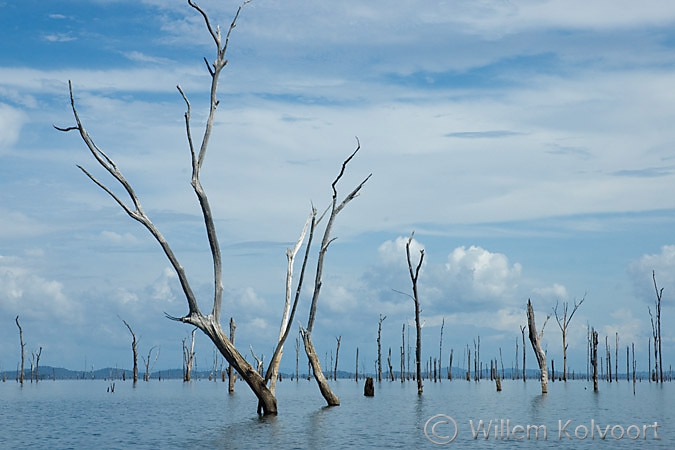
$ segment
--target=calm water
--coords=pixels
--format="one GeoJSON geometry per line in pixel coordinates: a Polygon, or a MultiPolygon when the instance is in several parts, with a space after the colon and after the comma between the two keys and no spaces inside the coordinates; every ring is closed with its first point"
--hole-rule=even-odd
{"type": "MultiPolygon", "coordinates": [[[[638,383],[635,397],[629,382],[601,383],[599,394],[594,395],[592,387],[581,381],[551,383],[548,396],[541,397],[539,382],[505,381],[503,392],[497,393],[491,382],[444,381],[440,383],[425,382],[424,395],[418,399],[414,382],[377,382],[375,398],[363,397],[363,382],[340,380],[332,384],[342,403],[340,407],[326,408],[314,381],[284,381],[278,385],[279,416],[261,419],[255,414],[256,400],[243,383],[237,385],[237,394],[228,395],[226,383],[203,381],[154,381],[138,383],[135,389],[130,382],[117,381],[114,394],[107,392],[110,381],[46,381],[21,387],[15,382],[0,383],[0,448],[81,449],[161,449],[328,448],[468,448],[472,449],[559,448],[638,448],[675,449],[675,385],[668,383],[661,387],[646,382],[638,383]],[[457,438],[447,445],[432,444],[425,435],[425,423],[438,413],[451,416],[457,424],[457,438]],[[532,427],[530,439],[516,427],[526,430],[528,425],[546,425],[546,438],[541,427],[537,440],[532,427]],[[487,441],[485,426],[491,419],[493,424],[487,441]],[[517,441],[510,433],[507,440],[507,419],[509,431],[516,428],[517,441]],[[661,440],[654,439],[654,421],[660,424],[656,431],[661,440]],[[617,439],[622,431],[640,439],[632,440],[625,435],[617,439]],[[599,438],[609,424],[606,440],[599,438]],[[494,427],[499,422],[496,440],[494,427]],[[477,431],[480,419],[484,427],[477,431]]],[[[441,423],[435,428],[438,436],[453,435],[455,428],[449,423],[441,423]]],[[[431,421],[427,428],[431,435],[431,421]]]]}

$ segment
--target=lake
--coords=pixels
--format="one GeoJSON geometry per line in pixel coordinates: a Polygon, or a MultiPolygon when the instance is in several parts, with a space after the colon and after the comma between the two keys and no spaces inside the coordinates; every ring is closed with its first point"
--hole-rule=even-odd
{"type": "Polygon", "coordinates": [[[226,383],[203,380],[187,383],[177,380],[139,382],[135,388],[130,381],[115,381],[115,393],[107,392],[112,382],[103,380],[47,381],[21,386],[15,381],[0,383],[1,448],[80,449],[227,449],[270,448],[298,449],[313,448],[447,448],[451,449],[582,448],[638,448],[675,449],[675,398],[671,382],[661,386],[643,381],[636,384],[636,396],[629,382],[600,383],[600,393],[594,394],[590,383],[575,381],[549,383],[549,395],[542,396],[537,380],[503,380],[503,392],[496,392],[493,382],[444,381],[436,383],[425,381],[424,394],[418,398],[415,382],[375,382],[375,398],[363,397],[363,381],[343,380],[331,382],[342,403],[339,407],[326,408],[314,380],[282,381],[277,388],[279,416],[259,418],[256,413],[256,400],[244,384],[238,381],[236,394],[228,395],[226,383]],[[456,438],[445,445],[433,444],[430,439],[447,442],[456,432],[456,438]]]}

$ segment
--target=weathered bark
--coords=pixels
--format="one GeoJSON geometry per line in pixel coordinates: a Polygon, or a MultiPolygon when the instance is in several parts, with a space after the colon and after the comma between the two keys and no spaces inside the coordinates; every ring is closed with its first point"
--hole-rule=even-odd
{"type": "Polygon", "coordinates": [[[244,1],[239,7],[224,39],[218,27],[213,28],[206,13],[191,0],[187,3],[201,15],[216,46],[216,60],[207,67],[211,78],[209,110],[199,150],[195,147],[192,136],[191,123],[191,105],[181,86],[176,86],[186,104],[185,122],[187,138],[191,156],[192,167],[191,184],[200,205],[213,262],[213,303],[211,313],[205,316],[199,309],[197,299],[189,283],[184,269],[163,235],[146,214],[134,190],[112,159],[98,147],[85,129],[77,112],[71,82],[69,86],[71,108],[77,125],[65,128],[55,127],[62,132],[77,130],[91,154],[96,160],[120,185],[129,197],[131,204],[124,201],[108,187],[81,166],[78,166],[88,178],[111,196],[114,200],[130,217],[143,225],[158,242],[177,275],[188,305],[189,312],[183,317],[168,317],[197,327],[209,337],[226,359],[239,373],[258,398],[264,414],[277,414],[276,399],[267,387],[263,379],[240,354],[221,329],[220,320],[223,290],[222,275],[222,257],[211,206],[200,179],[200,175],[208,146],[218,104],[217,93],[218,82],[222,70],[227,63],[225,57],[231,33],[234,29],[241,10],[250,0],[244,1]]]}
{"type": "Polygon", "coordinates": [[[322,284],[322,276],[325,257],[329,246],[335,238],[331,238],[331,231],[335,220],[340,211],[352,200],[359,195],[360,191],[372,174],[370,174],[358,185],[338,204],[337,184],[341,179],[348,164],[360,149],[360,143],[357,138],[357,147],[348,158],[343,161],[340,172],[331,184],[332,192],[332,203],[326,212],[330,212],[318,254],[315,277],[314,289],[310,305],[308,321],[306,328],[299,328],[302,337],[308,359],[321,393],[329,406],[336,406],[340,404],[339,399],[332,391],[322,371],[311,337],[315,323],[317,306],[322,284]]]}
{"type": "Polygon", "coordinates": [[[134,386],[138,380],[138,360],[137,343],[136,336],[134,332],[128,323],[124,320],[122,320],[125,325],[128,329],[132,336],[132,342],[133,368],[133,380],[134,386]]]}
{"type": "Polygon", "coordinates": [[[575,301],[572,311],[568,314],[569,306],[569,302],[563,302],[562,315],[559,315],[558,310],[558,301],[554,309],[554,314],[562,334],[563,360],[563,373],[562,377],[563,381],[567,382],[567,351],[568,347],[567,338],[567,332],[569,324],[571,321],[573,316],[579,307],[585,301],[585,295],[578,303],[575,301]]]}
{"type": "Polygon", "coordinates": [[[406,254],[410,278],[411,278],[415,313],[416,333],[416,365],[417,387],[418,395],[421,395],[423,391],[423,386],[421,372],[421,358],[422,354],[421,343],[421,330],[422,328],[420,316],[420,304],[417,283],[424,257],[424,249],[420,249],[420,257],[417,265],[414,270],[413,267],[410,252],[410,247],[415,233],[413,231],[406,244],[406,254]]]}
{"type": "Polygon", "coordinates": [[[548,389],[548,374],[546,354],[545,353],[541,343],[543,336],[544,328],[550,316],[547,317],[542,326],[541,331],[537,334],[534,311],[530,300],[528,298],[527,310],[527,314],[529,334],[529,338],[537,360],[541,373],[541,384],[542,394],[546,394],[548,389]]]}
{"type": "Polygon", "coordinates": [[[183,381],[188,383],[191,379],[191,374],[194,362],[195,352],[194,353],[195,338],[195,334],[198,328],[194,328],[191,333],[191,343],[189,349],[185,344],[185,338],[182,342],[183,346],[183,381]]]}
{"type": "Polygon", "coordinates": [[[274,395],[279,371],[280,364],[283,352],[283,346],[290,332],[294,318],[302,287],[307,262],[315,225],[316,210],[313,207],[306,221],[300,236],[293,247],[286,250],[287,260],[287,273],[286,280],[285,301],[277,344],[265,376],[266,381],[269,381],[269,386],[270,390],[274,395]],[[310,237],[307,245],[294,301],[291,303],[293,283],[294,260],[311,225],[310,237]]]}
{"type": "Polygon", "coordinates": [[[39,380],[39,366],[41,355],[42,349],[41,345],[38,350],[35,354],[36,358],[35,371],[35,382],[37,383],[39,380]]]}
{"type": "Polygon", "coordinates": [[[312,372],[322,395],[326,401],[328,406],[340,406],[340,400],[332,391],[327,380],[324,375],[315,349],[310,337],[310,335],[306,330],[302,330],[302,336],[306,353],[312,369],[312,372]]]}
{"type": "Polygon", "coordinates": [[[390,381],[395,381],[395,375],[394,377],[393,367],[391,361],[391,348],[389,348],[388,352],[388,356],[387,360],[388,364],[389,374],[390,381]]]}
{"type": "Polygon", "coordinates": [[[23,339],[23,333],[22,328],[19,322],[19,316],[17,315],[15,319],[16,324],[19,330],[20,344],[21,357],[20,364],[20,371],[18,377],[20,383],[22,386],[24,382],[25,352],[25,345],[23,339]]]}
{"type": "Polygon", "coordinates": [[[355,371],[355,381],[358,382],[359,375],[358,374],[358,365],[359,353],[359,349],[357,346],[356,350],[356,354],[355,371]]]}
{"type": "Polygon", "coordinates": [[[451,348],[451,350],[449,358],[448,372],[447,375],[448,380],[452,380],[452,371],[453,357],[454,349],[451,348]]]}
{"type": "Polygon", "coordinates": [[[377,381],[380,382],[382,381],[382,375],[381,352],[381,337],[382,323],[387,317],[380,314],[379,319],[378,325],[377,344],[377,381]]]}

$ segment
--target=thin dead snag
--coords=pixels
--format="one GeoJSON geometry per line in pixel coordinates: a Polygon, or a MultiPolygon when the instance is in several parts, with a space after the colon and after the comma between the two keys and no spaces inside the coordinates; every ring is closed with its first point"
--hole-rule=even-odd
{"type": "Polygon", "coordinates": [[[559,315],[558,308],[558,301],[554,309],[555,318],[561,331],[562,336],[563,358],[563,374],[562,378],[566,383],[567,379],[567,351],[568,347],[567,338],[567,332],[569,324],[571,321],[573,316],[577,310],[585,300],[585,294],[577,304],[576,300],[570,313],[569,310],[569,302],[563,302],[562,311],[559,315]]]}
{"type": "Polygon", "coordinates": [[[541,331],[537,334],[534,311],[530,300],[528,298],[527,310],[527,314],[529,334],[529,338],[537,360],[541,373],[541,380],[542,394],[546,394],[548,389],[548,373],[546,356],[541,343],[545,326],[550,316],[549,314],[541,327],[541,331]]]}
{"type": "Polygon", "coordinates": [[[70,101],[76,125],[66,128],[54,127],[61,131],[78,131],[82,139],[96,161],[115,179],[128,195],[130,203],[126,202],[84,168],[78,166],[92,181],[110,195],[114,200],[130,217],[143,225],[151,234],[159,244],[177,275],[188,305],[189,312],[184,317],[167,317],[197,327],[209,337],[224,357],[240,375],[256,395],[262,408],[263,414],[277,414],[276,398],[267,387],[263,377],[251,366],[234,346],[221,327],[220,321],[223,289],[221,253],[210,203],[200,180],[200,175],[208,146],[218,104],[217,91],[220,73],[227,63],[225,57],[230,37],[242,9],[250,0],[244,1],[239,7],[224,38],[219,27],[213,28],[206,13],[191,0],[187,3],[201,15],[216,47],[216,55],[215,62],[206,65],[211,77],[209,111],[200,145],[197,149],[193,140],[191,124],[191,108],[189,100],[181,87],[176,86],[186,104],[185,122],[187,139],[191,155],[192,167],[191,184],[196,195],[202,212],[213,263],[213,304],[210,314],[203,314],[199,308],[196,296],[189,283],[184,269],[163,235],[146,214],[133,188],[111,158],[99,148],[85,129],[76,109],[72,86],[69,81],[70,101]]]}
{"type": "Polygon", "coordinates": [[[655,276],[655,271],[653,271],[653,282],[656,293],[655,306],[655,318],[650,308],[648,310],[650,317],[653,335],[654,353],[654,359],[655,369],[652,379],[657,382],[663,383],[663,373],[661,347],[661,303],[663,292],[663,288],[658,288],[655,276]]]}
{"type": "Polygon", "coordinates": [[[195,354],[194,348],[195,342],[195,334],[198,328],[194,328],[191,333],[191,343],[189,349],[185,343],[185,338],[182,342],[183,354],[183,381],[187,382],[191,381],[191,374],[194,362],[195,354]]]}
{"type": "Polygon", "coordinates": [[[329,406],[336,406],[340,404],[339,398],[333,393],[324,375],[317,355],[311,337],[315,322],[318,301],[322,284],[322,275],[326,252],[330,244],[336,238],[331,238],[330,234],[336,217],[352,199],[358,196],[360,191],[372,174],[370,174],[346,196],[342,201],[338,203],[337,185],[343,175],[348,164],[361,148],[357,137],[357,147],[349,157],[343,161],[340,172],[331,185],[333,194],[331,205],[324,215],[329,212],[328,220],[324,232],[318,255],[316,268],[314,289],[310,306],[308,321],[306,327],[300,327],[300,331],[309,363],[322,395],[329,406]]]}
{"type": "Polygon", "coordinates": [[[20,344],[21,355],[20,368],[19,376],[18,378],[21,385],[23,385],[24,381],[25,365],[25,345],[23,339],[23,331],[21,326],[19,322],[19,316],[17,315],[15,319],[16,324],[19,330],[20,344]]]}
{"type": "Polygon", "coordinates": [[[138,380],[138,360],[137,341],[136,336],[134,332],[128,323],[124,320],[122,320],[125,325],[128,329],[132,336],[132,342],[133,368],[133,380],[134,386],[138,380]]]}
{"type": "Polygon", "coordinates": [[[417,265],[414,270],[410,253],[410,247],[415,233],[413,231],[406,244],[406,254],[410,278],[411,278],[413,294],[412,298],[414,302],[415,310],[416,336],[416,370],[418,395],[422,395],[423,389],[421,370],[421,329],[422,327],[420,319],[420,305],[417,282],[424,257],[424,249],[420,249],[420,257],[417,265]]]}

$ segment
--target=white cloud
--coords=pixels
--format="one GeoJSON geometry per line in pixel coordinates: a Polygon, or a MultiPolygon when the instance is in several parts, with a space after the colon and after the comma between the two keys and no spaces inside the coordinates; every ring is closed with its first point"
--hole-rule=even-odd
{"type": "Polygon", "coordinates": [[[630,263],[628,271],[631,276],[636,296],[651,304],[656,298],[653,276],[655,276],[658,288],[664,288],[664,298],[673,296],[673,292],[675,292],[675,245],[665,245],[661,247],[661,252],[654,254],[646,254],[630,263]]]}
{"type": "MultiPolygon", "coordinates": [[[[395,240],[388,240],[381,244],[378,249],[378,255],[381,262],[386,265],[401,266],[407,267],[406,247],[409,237],[398,236],[395,240]]],[[[420,251],[424,250],[424,245],[415,239],[413,239],[410,244],[410,253],[411,261],[414,269],[419,261],[420,251]]]]}
{"type": "Polygon", "coordinates": [[[505,255],[498,253],[492,253],[478,246],[472,246],[467,248],[463,246],[455,249],[448,255],[448,261],[445,265],[448,281],[453,285],[460,287],[465,290],[464,294],[468,297],[476,296],[481,299],[500,300],[510,298],[517,289],[523,267],[518,263],[511,265],[505,255]]]}
{"type": "Polygon", "coordinates": [[[10,149],[17,141],[22,128],[27,118],[23,112],[3,103],[0,103],[0,130],[3,130],[0,134],[0,155],[7,153],[10,149]]]}

